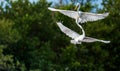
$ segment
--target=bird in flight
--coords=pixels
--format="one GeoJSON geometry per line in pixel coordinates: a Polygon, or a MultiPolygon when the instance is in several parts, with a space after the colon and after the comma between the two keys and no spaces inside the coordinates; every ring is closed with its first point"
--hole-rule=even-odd
{"type": "MultiPolygon", "coordinates": [[[[81,35],[70,29],[65,26],[60,22],[57,22],[57,24],[61,31],[65,34],[71,38],[73,39],[70,41],[72,44],[81,44],[83,42],[91,43],[92,42],[97,42],[110,43],[110,41],[100,40],[95,38],[87,37],[86,38],[84,30],[81,25],[77,25],[81,28],[82,32],[82,35],[81,35]]],[[[77,22],[77,24],[78,24],[78,23],[77,22]]]]}
{"type": "Polygon", "coordinates": [[[62,10],[49,7],[47,8],[52,11],[57,11],[71,18],[75,19],[76,23],[78,22],[79,23],[84,23],[90,21],[96,21],[102,19],[103,19],[109,15],[109,13],[98,14],[94,13],[86,12],[79,11],[80,7],[80,2],[78,5],[78,2],[76,6],[77,10],[78,11],[66,10],[62,10]]]}

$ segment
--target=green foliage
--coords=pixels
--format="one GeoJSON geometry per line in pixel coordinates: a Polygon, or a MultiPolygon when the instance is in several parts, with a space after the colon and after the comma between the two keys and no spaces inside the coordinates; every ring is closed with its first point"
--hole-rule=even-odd
{"type": "Polygon", "coordinates": [[[1,56],[0,61],[0,70],[3,71],[14,71],[19,70],[24,71],[25,69],[24,64],[20,64],[19,60],[18,62],[17,60],[17,65],[15,66],[13,62],[14,62],[13,59],[13,55],[4,55],[3,53],[3,49],[4,49],[8,46],[4,45],[0,45],[0,58],[1,56]]]}
{"type": "Polygon", "coordinates": [[[7,47],[3,45],[0,45],[0,58],[1,56],[0,61],[0,70],[5,70],[9,69],[7,70],[14,68],[14,65],[11,64],[13,64],[12,61],[13,63],[12,56],[13,55],[6,55],[6,56],[2,54],[3,52],[3,48],[7,47]]]}
{"type": "Polygon", "coordinates": [[[13,27],[14,23],[11,21],[6,19],[2,19],[1,21],[0,19],[0,29],[1,27],[0,31],[0,35],[1,39],[0,38],[1,43],[11,43],[16,42],[22,37],[19,36],[19,32],[15,29],[13,27]]]}

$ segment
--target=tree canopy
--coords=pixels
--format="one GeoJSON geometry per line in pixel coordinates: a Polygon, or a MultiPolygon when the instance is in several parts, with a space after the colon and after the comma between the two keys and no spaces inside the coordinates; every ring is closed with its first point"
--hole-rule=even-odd
{"type": "Polygon", "coordinates": [[[53,4],[49,3],[45,0],[38,0],[38,2],[34,2],[32,3],[27,0],[21,1],[23,0],[18,0],[14,1],[10,0],[5,0],[12,6],[10,7],[6,6],[3,10],[1,3],[0,10],[1,8],[0,17],[0,71],[107,71],[112,70],[119,71],[120,69],[120,64],[119,66],[120,60],[120,45],[119,47],[120,42],[119,37],[120,39],[120,32],[119,34],[120,29],[119,25],[120,19],[119,21],[120,15],[120,0],[102,0],[102,4],[100,4],[104,7],[100,9],[96,6],[98,5],[93,5],[94,0],[65,0],[64,4],[63,1],[64,0],[60,0],[59,4],[55,4],[53,7],[60,9],[70,10],[74,10],[75,4],[77,2],[81,2],[81,6],[80,10],[85,12],[93,12],[93,9],[96,9],[96,13],[101,13],[108,12],[110,13],[108,17],[102,20],[97,21],[93,22],[89,22],[82,24],[83,27],[86,33],[86,36],[94,37],[99,39],[110,40],[111,42],[110,44],[106,44],[98,42],[92,43],[83,43],[80,45],[74,45],[70,43],[70,38],[66,36],[66,35],[62,33],[56,24],[56,22],[61,21],[62,21],[64,25],[79,33],[81,33],[81,31],[77,25],[75,24],[75,20],[63,15],[58,12],[52,12],[47,9],[53,4]],[[71,1],[71,4],[67,3],[71,1]]]}

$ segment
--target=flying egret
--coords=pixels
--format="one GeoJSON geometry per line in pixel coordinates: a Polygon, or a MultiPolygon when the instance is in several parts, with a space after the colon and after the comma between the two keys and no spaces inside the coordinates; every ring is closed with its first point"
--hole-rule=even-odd
{"type": "MultiPolygon", "coordinates": [[[[81,25],[77,25],[82,29],[82,35],[79,34],[70,29],[65,26],[60,22],[57,22],[57,24],[62,32],[64,33],[71,38],[73,39],[70,41],[72,44],[81,44],[81,42],[85,42],[89,43],[94,42],[98,42],[96,41],[106,43],[110,43],[110,41],[106,41],[93,38],[89,37],[87,37],[86,38],[85,33],[81,25]]],[[[78,23],[77,22],[77,24],[78,24],[78,23]]]]}
{"type": "Polygon", "coordinates": [[[80,23],[84,23],[90,21],[96,21],[102,19],[103,19],[109,15],[109,13],[98,14],[94,13],[85,12],[79,11],[80,7],[80,4],[77,4],[77,8],[78,6],[77,11],[66,10],[62,10],[49,7],[47,8],[52,11],[57,11],[67,16],[76,20],[76,24],[77,22],[80,23]]]}

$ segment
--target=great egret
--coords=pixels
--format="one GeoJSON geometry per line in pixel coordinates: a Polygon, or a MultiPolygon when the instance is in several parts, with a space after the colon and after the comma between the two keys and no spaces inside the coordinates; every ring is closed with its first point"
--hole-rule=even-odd
{"type": "Polygon", "coordinates": [[[47,8],[52,11],[57,11],[67,16],[76,20],[76,24],[77,22],[80,23],[84,23],[90,21],[96,21],[102,19],[103,19],[109,15],[109,13],[98,14],[94,13],[85,12],[79,11],[80,7],[80,4],[77,4],[77,8],[78,6],[77,11],[66,10],[62,10],[49,7],[47,8]]]}
{"type": "MultiPolygon", "coordinates": [[[[87,43],[94,42],[98,42],[96,41],[106,43],[110,43],[110,41],[106,41],[93,38],[89,37],[87,37],[86,38],[85,33],[81,25],[77,25],[82,29],[82,35],[80,35],[72,30],[63,25],[61,22],[57,22],[57,24],[62,32],[64,33],[71,38],[73,39],[70,41],[72,44],[81,44],[81,42],[89,42],[87,43]]],[[[78,24],[78,23],[77,22],[77,24],[78,24]]]]}

